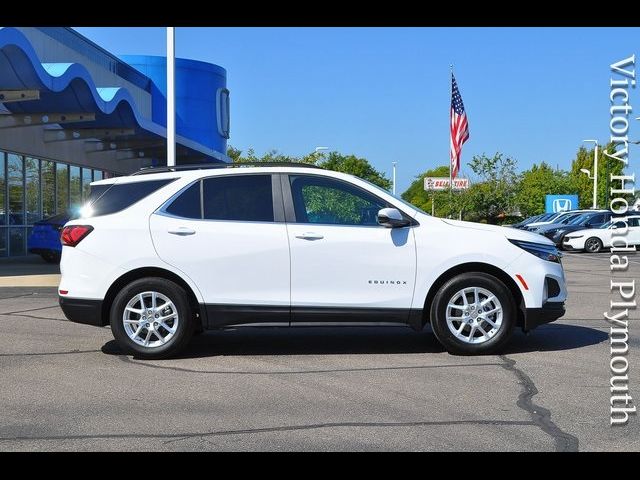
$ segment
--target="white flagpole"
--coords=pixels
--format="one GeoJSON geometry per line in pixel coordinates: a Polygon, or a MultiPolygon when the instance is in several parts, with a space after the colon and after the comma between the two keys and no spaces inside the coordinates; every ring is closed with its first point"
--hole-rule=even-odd
{"type": "Polygon", "coordinates": [[[176,158],[175,139],[176,135],[175,126],[175,27],[166,27],[167,53],[166,65],[167,83],[167,166],[176,166],[176,158]]]}
{"type": "Polygon", "coordinates": [[[451,211],[452,195],[453,180],[452,179],[452,169],[451,146],[451,114],[452,116],[451,109],[451,101],[453,93],[452,90],[453,68],[453,64],[450,64],[451,73],[449,81],[450,83],[450,93],[449,97],[450,101],[450,106],[449,110],[450,116],[450,173],[449,177],[450,183],[450,204],[449,211],[451,211]]]}

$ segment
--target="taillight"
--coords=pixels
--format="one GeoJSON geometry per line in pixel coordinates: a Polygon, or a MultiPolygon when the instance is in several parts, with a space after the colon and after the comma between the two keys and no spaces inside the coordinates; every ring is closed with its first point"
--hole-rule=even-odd
{"type": "Polygon", "coordinates": [[[90,233],[93,229],[93,227],[88,225],[70,225],[72,226],[67,226],[62,229],[61,238],[62,245],[67,246],[74,247],[90,233]]]}

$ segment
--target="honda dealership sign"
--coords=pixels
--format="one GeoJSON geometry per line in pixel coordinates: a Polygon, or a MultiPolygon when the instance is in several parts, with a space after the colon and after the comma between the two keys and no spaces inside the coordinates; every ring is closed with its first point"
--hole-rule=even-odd
{"type": "MultiPolygon", "coordinates": [[[[449,190],[450,181],[449,177],[424,177],[424,190],[429,191],[449,190]]],[[[465,178],[457,178],[453,180],[453,190],[460,190],[469,188],[469,179],[465,178]]]]}
{"type": "Polygon", "coordinates": [[[578,208],[578,195],[569,194],[567,195],[546,195],[545,200],[545,209],[546,213],[557,213],[565,211],[573,210],[578,208]]]}

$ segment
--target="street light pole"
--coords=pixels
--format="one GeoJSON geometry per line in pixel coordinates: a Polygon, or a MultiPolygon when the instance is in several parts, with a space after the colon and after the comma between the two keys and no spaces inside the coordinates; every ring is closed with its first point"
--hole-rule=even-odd
{"type": "Polygon", "coordinates": [[[313,158],[313,162],[315,165],[319,158],[318,156],[319,152],[329,150],[329,147],[325,146],[317,146],[314,151],[315,155],[313,158]]]}
{"type": "Polygon", "coordinates": [[[396,166],[397,162],[393,161],[395,162],[392,162],[393,167],[392,182],[392,193],[395,197],[396,193],[396,166]]]}
{"type": "MultiPolygon", "coordinates": [[[[598,140],[589,139],[587,140],[583,140],[583,142],[592,142],[595,144],[594,153],[594,162],[593,171],[594,169],[593,178],[594,183],[593,190],[593,204],[592,208],[595,210],[597,207],[597,192],[598,170],[598,140]]],[[[583,173],[586,169],[582,169],[583,173]]],[[[588,178],[591,178],[590,174],[588,178]]]]}

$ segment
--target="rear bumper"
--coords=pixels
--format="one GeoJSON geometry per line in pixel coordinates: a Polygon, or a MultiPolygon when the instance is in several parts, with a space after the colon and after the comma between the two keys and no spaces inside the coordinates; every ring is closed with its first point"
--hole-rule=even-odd
{"type": "Polygon", "coordinates": [[[552,322],[563,316],[566,310],[565,309],[564,302],[547,302],[540,308],[529,308],[525,309],[524,330],[528,331],[532,330],[538,326],[543,324],[552,322]]]}
{"type": "Polygon", "coordinates": [[[59,296],[59,303],[61,308],[67,319],[73,322],[97,326],[105,326],[106,323],[102,317],[102,300],[81,299],[59,296]]]}

